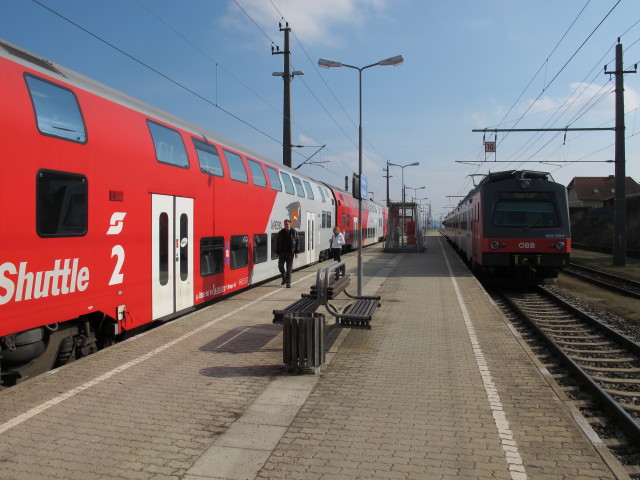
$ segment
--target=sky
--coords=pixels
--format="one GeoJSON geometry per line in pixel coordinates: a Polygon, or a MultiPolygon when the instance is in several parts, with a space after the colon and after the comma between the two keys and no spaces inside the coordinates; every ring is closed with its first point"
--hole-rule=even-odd
{"type": "MultiPolygon", "coordinates": [[[[640,63],[640,0],[108,0],[0,0],[0,38],[5,40],[281,162],[282,158],[283,79],[271,73],[284,71],[283,55],[272,55],[272,46],[284,51],[284,35],[278,23],[291,27],[291,68],[305,73],[291,80],[292,143],[294,168],[310,158],[299,170],[319,180],[344,188],[345,178],[358,171],[359,73],[353,68],[319,69],[318,58],[327,58],[360,68],[400,54],[405,62],[397,66],[376,65],[362,71],[363,172],[373,199],[383,204],[387,196],[385,169],[389,166],[389,198],[400,202],[404,184],[407,197],[429,206],[436,220],[446,213],[488,172],[522,169],[550,172],[555,180],[567,186],[574,177],[614,175],[614,131],[523,132],[473,133],[473,129],[612,128],[615,120],[615,76],[604,73],[615,70],[616,42],[622,43],[625,71],[640,63]],[[496,141],[496,153],[485,153],[483,141],[496,141]]],[[[640,74],[624,74],[626,174],[640,182],[640,74]]]]}

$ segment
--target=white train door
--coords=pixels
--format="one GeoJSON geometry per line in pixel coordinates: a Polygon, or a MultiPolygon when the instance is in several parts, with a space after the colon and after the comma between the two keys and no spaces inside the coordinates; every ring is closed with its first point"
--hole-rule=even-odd
{"type": "Polygon", "coordinates": [[[193,199],[153,194],[152,200],[152,319],[160,318],[190,307],[194,305],[193,294],[193,199]]]}
{"type": "Polygon", "coordinates": [[[317,235],[316,228],[316,214],[311,212],[307,212],[307,221],[306,244],[306,264],[309,264],[317,260],[316,251],[316,239],[317,235]]]}

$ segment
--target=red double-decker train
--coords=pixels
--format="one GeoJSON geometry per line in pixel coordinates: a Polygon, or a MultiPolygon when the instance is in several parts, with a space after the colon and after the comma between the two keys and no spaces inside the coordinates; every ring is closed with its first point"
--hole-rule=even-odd
{"type": "Polygon", "coordinates": [[[358,225],[358,203],[349,192],[324,184],[229,141],[10,44],[0,41],[0,89],[3,101],[0,116],[2,174],[0,178],[0,383],[5,387],[114,343],[126,332],[150,322],[171,319],[229,293],[278,275],[273,239],[288,217],[299,232],[301,252],[294,269],[327,258],[332,228],[337,225],[345,232],[350,247],[357,248],[357,231],[361,227],[364,246],[378,241],[385,236],[387,208],[363,199],[362,226],[358,225]]]}
{"type": "Polygon", "coordinates": [[[474,188],[444,220],[444,235],[474,271],[498,279],[515,279],[525,284],[534,283],[553,283],[561,269],[568,264],[571,247],[571,242],[567,192],[565,186],[554,182],[549,173],[518,170],[490,173],[474,188]]]}

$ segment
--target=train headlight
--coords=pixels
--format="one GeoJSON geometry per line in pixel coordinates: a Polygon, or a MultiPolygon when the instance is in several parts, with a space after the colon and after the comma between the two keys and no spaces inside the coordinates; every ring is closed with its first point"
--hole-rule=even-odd
{"type": "Polygon", "coordinates": [[[490,244],[490,248],[494,250],[500,248],[500,242],[496,241],[492,241],[490,244]]]}
{"type": "Polygon", "coordinates": [[[564,241],[560,241],[555,243],[555,248],[558,250],[564,250],[566,246],[565,242],[564,241]]]}

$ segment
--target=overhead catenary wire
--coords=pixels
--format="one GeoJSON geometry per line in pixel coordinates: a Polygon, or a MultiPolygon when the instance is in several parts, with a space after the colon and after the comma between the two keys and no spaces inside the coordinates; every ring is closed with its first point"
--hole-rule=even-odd
{"type": "Polygon", "coordinates": [[[72,20],[49,7],[43,4],[38,0],[31,0],[35,3],[55,15],[73,25],[113,49],[168,81],[221,111],[268,138],[278,143],[282,142],[237,115],[219,105],[214,101],[207,98],[190,88],[153,67],[117,46],[78,24],[72,20]]]}
{"type": "MultiPolygon", "coordinates": [[[[508,123],[513,123],[514,128],[527,116],[529,112],[537,103],[548,88],[551,85],[555,82],[580,51],[587,43],[620,3],[622,0],[618,0],[606,13],[572,54],[564,63],[562,67],[552,76],[551,80],[545,82],[542,90],[536,98],[530,102],[528,106],[515,121],[508,123]]],[[[498,124],[498,126],[506,124],[508,117],[543,69],[547,64],[552,55],[567,36],[568,31],[572,29],[591,1],[587,1],[573,21],[567,30],[561,37],[536,73],[509,109],[507,113],[498,124]]],[[[537,135],[529,139],[520,149],[521,151],[519,155],[521,156],[537,142],[541,139],[542,135],[537,135]],[[530,145],[525,148],[528,143],[530,145]]],[[[595,105],[590,106],[583,106],[583,113],[574,115],[573,121],[579,119],[595,105]]],[[[475,173],[479,171],[482,165],[486,166],[492,162],[488,161],[487,163],[481,162],[474,167],[471,171],[475,173]]],[[[558,112],[563,108],[568,112],[567,100],[559,107],[558,112]]],[[[569,97],[574,103],[580,99],[580,94],[573,97],[569,97]]],[[[633,29],[639,22],[637,21],[624,32],[627,33],[633,29]]],[[[508,133],[500,138],[500,143],[504,142],[508,135],[508,133]]],[[[563,116],[558,114],[558,119],[552,123],[557,124],[563,116]]],[[[594,96],[596,105],[601,99],[601,97],[594,96]]],[[[470,184],[468,178],[464,182],[465,187],[470,184]]],[[[481,149],[478,149],[478,153],[477,158],[480,159],[481,149]]],[[[552,121],[553,117],[544,124],[547,125],[552,121]]],[[[612,49],[608,48],[607,53],[612,49]]],[[[600,64],[597,68],[601,68],[600,64]]],[[[514,164],[518,164],[517,160],[514,164]]]]}
{"type": "MultiPolygon", "coordinates": [[[[599,61],[597,65],[592,71],[599,70],[595,77],[587,84],[584,80],[580,82],[573,92],[562,105],[559,106],[555,114],[545,122],[544,127],[551,125],[558,125],[562,119],[563,115],[570,112],[571,107],[581,100],[582,93],[586,92],[593,83],[596,76],[600,74],[601,63],[599,61]]],[[[545,88],[535,100],[531,102],[525,111],[515,123],[516,126],[527,114],[533,106],[540,98],[546,89],[561,73],[617,6],[620,2],[620,0],[610,8],[608,12],[558,71],[549,83],[546,84],[545,88]]],[[[597,94],[593,95],[585,105],[568,120],[562,123],[563,127],[573,125],[575,121],[583,117],[607,96],[609,92],[601,93],[608,88],[606,84],[601,86],[597,94]]],[[[542,139],[542,134],[537,134],[528,139],[516,154],[513,164],[517,164],[523,161],[517,159],[523,157],[525,153],[532,148],[535,143],[542,139]]],[[[552,143],[553,138],[533,153],[529,153],[527,157],[528,160],[532,159],[546,147],[552,143]]],[[[625,33],[629,32],[633,27],[639,23],[637,20],[633,25],[626,30],[625,33]]],[[[610,47],[603,57],[607,55],[611,50],[610,47]]],[[[501,138],[503,142],[508,134],[501,138]]],[[[506,122],[504,117],[501,123],[506,122]]],[[[558,134],[553,137],[557,138],[558,134]]]]}

